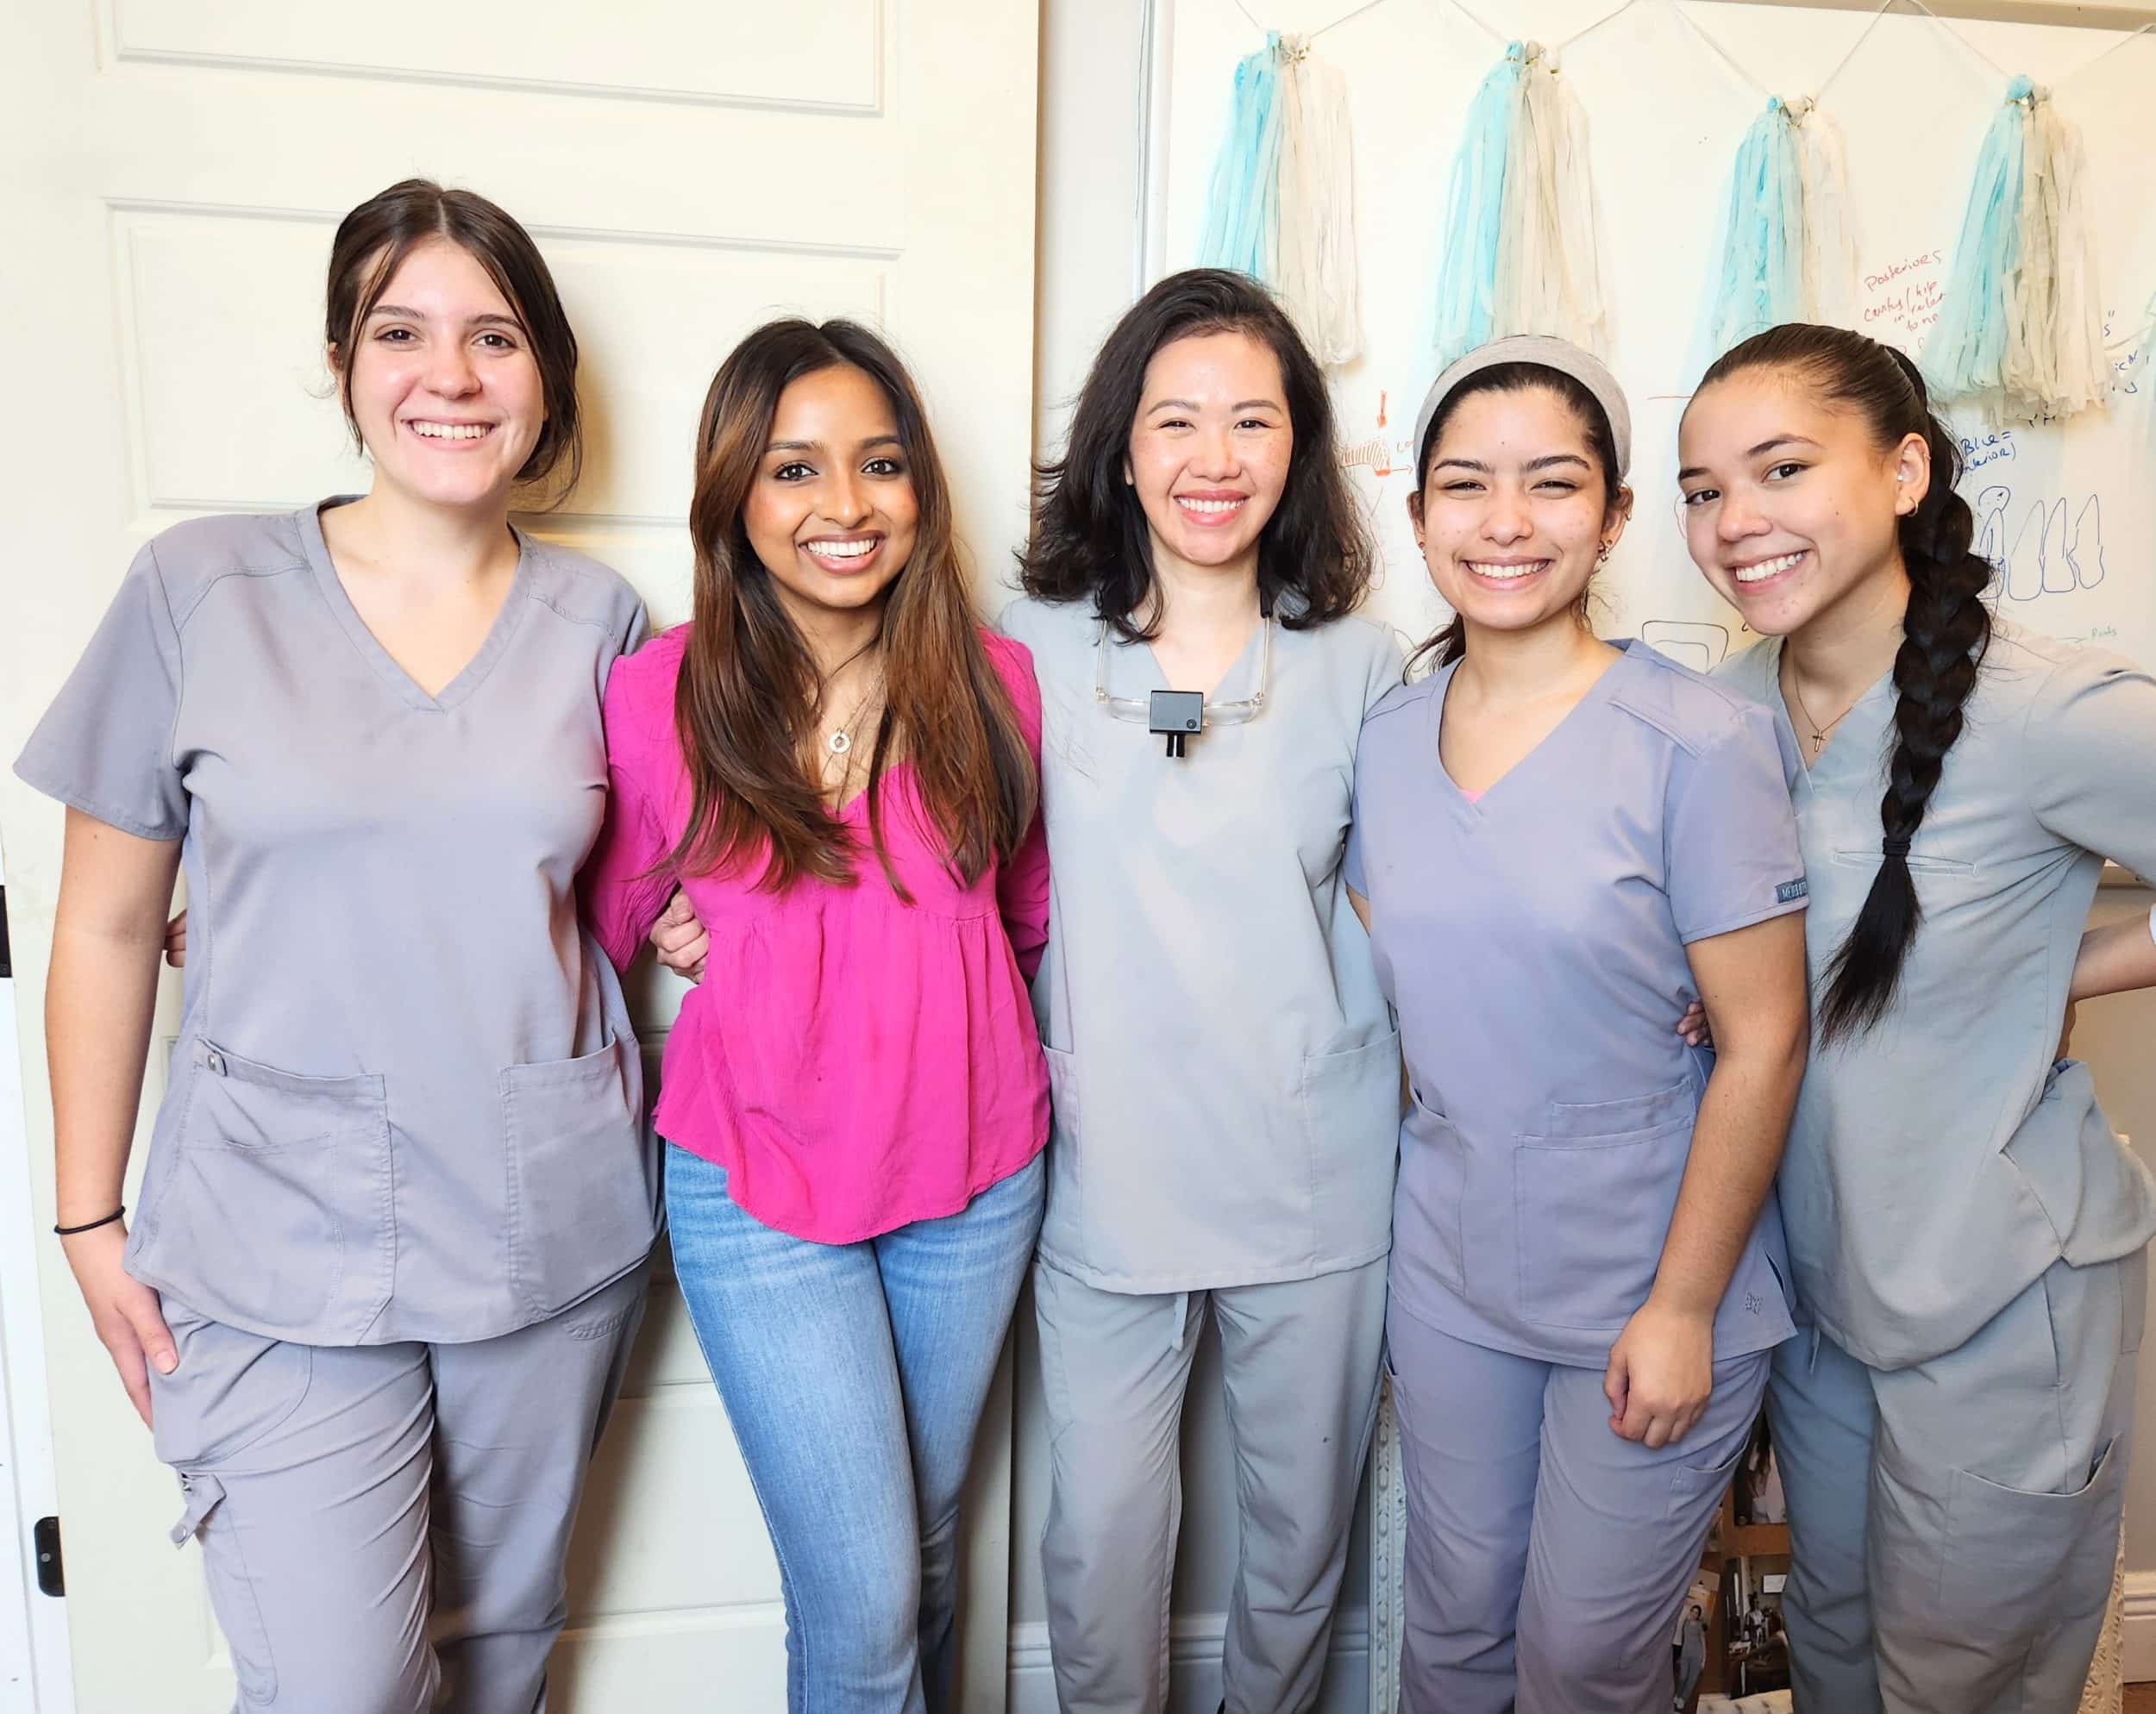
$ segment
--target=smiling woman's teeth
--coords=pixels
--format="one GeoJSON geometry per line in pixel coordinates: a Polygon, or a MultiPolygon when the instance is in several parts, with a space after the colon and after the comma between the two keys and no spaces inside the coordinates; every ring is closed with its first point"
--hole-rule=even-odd
{"type": "Polygon", "coordinates": [[[1233,510],[1243,504],[1242,499],[1221,500],[1204,500],[1179,497],[1178,504],[1188,510],[1206,514],[1219,514],[1233,510]]]}
{"type": "Polygon", "coordinates": [[[1739,584],[1755,583],[1793,567],[1803,558],[1803,550],[1734,570],[1733,576],[1739,584]]]}
{"type": "Polygon", "coordinates": [[[822,541],[808,544],[810,551],[821,557],[848,559],[865,556],[878,544],[875,539],[856,541],[822,541]]]}
{"type": "Polygon", "coordinates": [[[473,440],[480,438],[489,432],[489,425],[459,425],[414,422],[410,425],[415,433],[424,437],[453,440],[473,440]]]}
{"type": "Polygon", "coordinates": [[[1521,564],[1498,565],[1478,562],[1465,562],[1469,570],[1477,576],[1492,580],[1514,580],[1528,576],[1539,570],[1546,562],[1536,561],[1521,564]]]}

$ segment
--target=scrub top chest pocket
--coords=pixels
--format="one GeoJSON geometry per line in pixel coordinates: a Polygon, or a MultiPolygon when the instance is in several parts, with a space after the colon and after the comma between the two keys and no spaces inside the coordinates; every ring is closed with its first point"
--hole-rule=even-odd
{"type": "Polygon", "coordinates": [[[314,1340],[359,1338],[386,1304],[392,1289],[396,1254],[392,1170],[385,1079],[379,1075],[317,1076],[285,1072],[201,1040],[190,1055],[186,1104],[174,1167],[150,1206],[142,1233],[146,1267],[186,1303],[215,1304],[232,1319],[277,1336],[314,1340]],[[192,1277],[215,1267],[216,1285],[192,1277]]]}

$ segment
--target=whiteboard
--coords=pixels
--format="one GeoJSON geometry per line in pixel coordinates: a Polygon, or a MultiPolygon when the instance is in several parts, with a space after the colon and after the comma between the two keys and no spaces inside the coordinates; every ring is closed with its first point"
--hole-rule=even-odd
{"type": "MultiPolygon", "coordinates": [[[[1922,16],[1771,5],[1640,0],[1612,18],[1618,0],[1468,0],[1476,14],[1506,35],[1553,44],[1609,18],[1561,52],[1560,65],[1587,113],[1613,313],[1611,360],[1634,415],[1633,521],[1597,589],[1596,629],[1608,636],[1638,635],[1702,670],[1753,640],[1690,564],[1676,510],[1675,446],[1735,150],[1766,94],[1812,94],[1844,62],[1821,101],[1845,138],[1863,330],[1916,353],[1938,310],[1982,134],[2004,98],[2004,79],[1982,56],[2050,86],[2085,139],[2118,383],[2110,410],[2061,426],[2010,429],[1956,416],[1972,466],[1962,487],[1977,515],[1979,549],[1999,564],[1998,610],[2036,631],[2156,663],[2156,36],[2141,36],[2096,61],[2122,33],[1922,16]],[[1762,87],[1753,87],[1685,22],[1687,16],[1762,87]]],[[[1152,278],[1194,262],[1202,227],[1205,194],[1239,57],[1263,45],[1258,27],[1307,34],[1347,16],[1312,46],[1344,77],[1352,109],[1364,355],[1332,377],[1352,479],[1376,522],[1383,567],[1369,611],[1416,642],[1445,619],[1407,525],[1413,417],[1436,368],[1430,349],[1442,220],[1454,148],[1469,101],[1503,47],[1445,0],[1155,0],[1144,255],[1152,278]]]]}

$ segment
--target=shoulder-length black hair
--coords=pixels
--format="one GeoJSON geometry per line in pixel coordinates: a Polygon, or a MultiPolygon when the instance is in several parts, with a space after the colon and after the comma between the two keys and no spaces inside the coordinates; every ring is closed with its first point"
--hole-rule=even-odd
{"type": "Polygon", "coordinates": [[[1294,441],[1285,491],[1260,535],[1257,576],[1261,602],[1292,629],[1315,627],[1347,616],[1364,596],[1375,566],[1369,541],[1339,459],[1333,416],[1321,369],[1285,312],[1264,287],[1245,275],[1219,269],[1192,269],[1169,276],[1151,288],[1118,322],[1094,361],[1078,399],[1063,455],[1037,468],[1037,522],[1032,543],[1018,554],[1023,586],[1034,597],[1059,604],[1089,598],[1097,614],[1127,641],[1150,639],[1159,622],[1140,623],[1156,581],[1146,519],[1124,472],[1148,367],[1156,352],[1177,340],[1234,331],[1265,344],[1279,362],[1294,441]]]}

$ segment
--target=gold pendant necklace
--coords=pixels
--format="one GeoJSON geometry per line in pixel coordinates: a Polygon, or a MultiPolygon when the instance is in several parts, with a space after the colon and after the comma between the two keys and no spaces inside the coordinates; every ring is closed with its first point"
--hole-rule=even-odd
{"type": "Polygon", "coordinates": [[[1804,702],[1794,672],[1789,676],[1789,692],[1796,701],[1798,710],[1811,729],[1808,739],[1814,760],[1821,754],[1828,736],[1855,705],[1854,700],[1831,721],[1821,725],[1810,713],[1804,702]]]}

